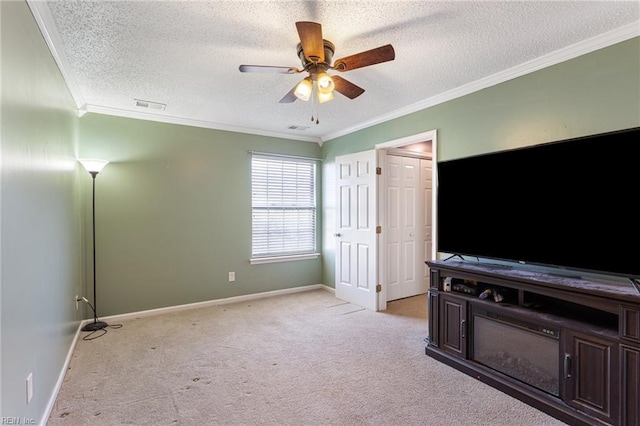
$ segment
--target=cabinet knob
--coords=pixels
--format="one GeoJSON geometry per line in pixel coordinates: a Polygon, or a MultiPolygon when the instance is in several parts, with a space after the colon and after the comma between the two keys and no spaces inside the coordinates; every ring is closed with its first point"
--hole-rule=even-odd
{"type": "Polygon", "coordinates": [[[341,234],[339,233],[334,233],[334,237],[341,237],[341,234]]]}

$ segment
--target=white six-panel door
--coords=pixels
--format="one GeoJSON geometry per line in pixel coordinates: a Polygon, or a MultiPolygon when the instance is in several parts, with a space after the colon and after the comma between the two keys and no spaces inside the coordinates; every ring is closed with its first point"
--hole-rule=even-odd
{"type": "Polygon", "coordinates": [[[427,292],[429,283],[429,274],[424,261],[431,257],[431,160],[391,155],[387,155],[383,170],[385,194],[385,225],[383,229],[385,245],[384,251],[387,301],[413,296],[427,292]]]}
{"type": "Polygon", "coordinates": [[[371,150],[358,153],[336,157],[336,231],[334,236],[336,240],[335,261],[335,292],[337,298],[374,311],[379,310],[376,290],[377,278],[377,245],[376,222],[377,218],[376,151],[371,150]]]}
{"type": "Polygon", "coordinates": [[[418,214],[418,210],[421,204],[419,199],[422,195],[420,189],[420,160],[416,158],[402,157],[388,154],[385,171],[387,196],[386,200],[387,218],[384,230],[387,249],[386,257],[387,261],[387,301],[393,300],[418,294],[418,281],[422,275],[422,270],[416,267],[416,260],[423,250],[421,218],[418,214]]]}

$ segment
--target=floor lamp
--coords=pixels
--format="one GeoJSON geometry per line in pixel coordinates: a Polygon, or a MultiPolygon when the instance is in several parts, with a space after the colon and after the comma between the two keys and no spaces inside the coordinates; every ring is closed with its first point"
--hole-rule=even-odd
{"type": "Polygon", "coordinates": [[[94,316],[94,321],[85,325],[82,329],[82,331],[94,331],[106,328],[109,325],[105,322],[98,320],[97,311],[96,280],[96,258],[95,225],[95,179],[98,174],[106,165],[109,161],[96,159],[77,159],[82,165],[92,176],[92,226],[93,260],[93,307],[89,302],[89,306],[92,308],[94,316]]]}

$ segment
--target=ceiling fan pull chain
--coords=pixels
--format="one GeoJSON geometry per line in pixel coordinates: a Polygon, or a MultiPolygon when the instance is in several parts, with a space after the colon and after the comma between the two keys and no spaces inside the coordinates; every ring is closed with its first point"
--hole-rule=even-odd
{"type": "Polygon", "coordinates": [[[315,124],[318,125],[319,123],[319,97],[317,94],[317,90],[318,90],[317,86],[317,82],[316,81],[316,86],[314,92],[314,97],[315,113],[316,117],[315,124]]]}
{"type": "Polygon", "coordinates": [[[312,87],[311,100],[310,98],[311,118],[312,123],[315,119],[314,115],[317,115],[314,107],[315,107],[315,84],[312,87]]]}

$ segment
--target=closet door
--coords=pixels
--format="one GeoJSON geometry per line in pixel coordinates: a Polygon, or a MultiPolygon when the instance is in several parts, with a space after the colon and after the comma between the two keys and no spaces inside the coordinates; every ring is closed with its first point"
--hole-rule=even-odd
{"type": "Polygon", "coordinates": [[[428,288],[425,284],[424,252],[425,248],[424,237],[424,192],[422,185],[420,167],[421,159],[388,155],[386,163],[386,225],[385,231],[386,243],[387,301],[403,298],[425,293],[428,288]]]}

